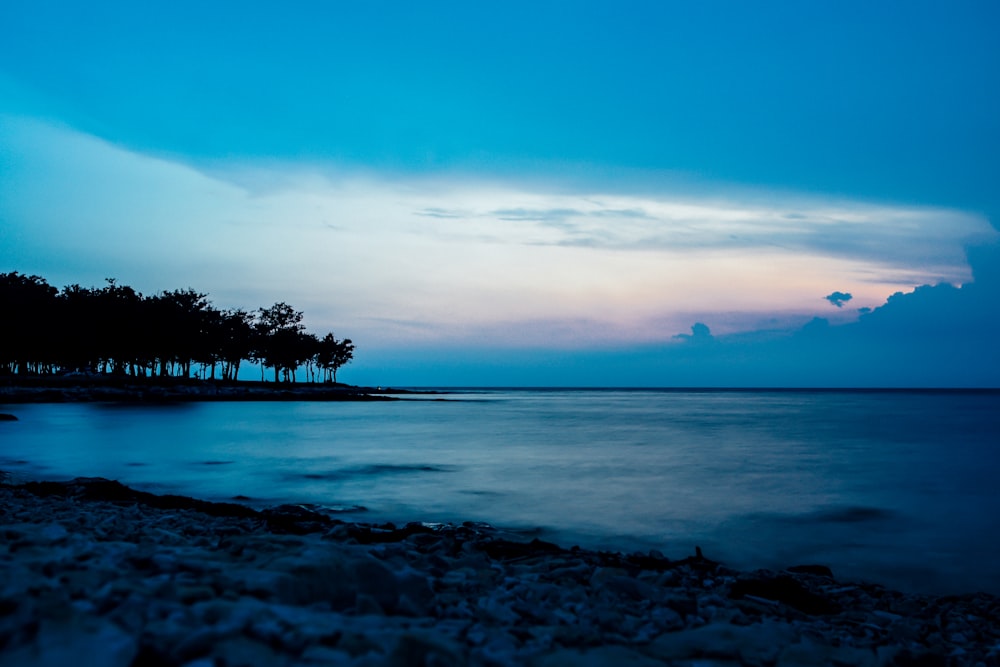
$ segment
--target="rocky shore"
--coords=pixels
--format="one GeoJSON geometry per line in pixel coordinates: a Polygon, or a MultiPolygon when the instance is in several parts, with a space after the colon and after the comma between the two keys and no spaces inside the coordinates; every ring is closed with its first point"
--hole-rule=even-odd
{"type": "Polygon", "coordinates": [[[176,496],[155,496],[102,479],[79,479],[71,482],[0,485],[0,666],[68,665],[221,667],[291,665],[623,665],[1000,665],[1000,599],[986,594],[946,597],[901,594],[878,586],[840,582],[823,566],[792,567],[785,571],[737,572],[698,554],[672,561],[658,553],[622,554],[569,549],[541,541],[523,542],[486,525],[374,525],[344,522],[305,506],[284,506],[259,512],[236,503],[212,503],[176,496]]]}

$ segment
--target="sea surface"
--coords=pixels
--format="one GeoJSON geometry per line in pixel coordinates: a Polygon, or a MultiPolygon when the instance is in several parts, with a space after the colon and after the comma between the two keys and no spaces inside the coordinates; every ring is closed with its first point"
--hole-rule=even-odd
{"type": "Polygon", "coordinates": [[[691,555],[698,544],[707,556],[737,568],[780,567],[808,563],[829,564],[840,579],[867,580],[903,590],[940,593],[1000,592],[1000,392],[934,392],[593,390],[461,390],[389,403],[199,403],[168,405],[58,404],[0,406],[21,421],[0,423],[0,469],[21,480],[101,476],[157,493],[178,493],[216,501],[249,496],[248,504],[314,503],[358,521],[483,522],[561,544],[629,551],[659,550],[672,559],[691,555]]]}

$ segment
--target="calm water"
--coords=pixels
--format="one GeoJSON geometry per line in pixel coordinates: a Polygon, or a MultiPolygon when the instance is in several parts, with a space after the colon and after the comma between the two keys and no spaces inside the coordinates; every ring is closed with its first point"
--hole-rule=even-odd
{"type": "Polygon", "coordinates": [[[484,521],[562,543],[630,550],[655,548],[674,558],[689,555],[697,544],[711,557],[736,567],[777,567],[810,562],[829,564],[841,578],[862,578],[909,590],[943,592],[1000,591],[1000,393],[704,392],[648,391],[495,391],[455,393],[446,401],[419,400],[384,403],[225,403],[166,406],[34,405],[1,407],[20,416],[20,422],[0,423],[0,468],[23,478],[109,477],[138,488],[220,500],[243,494],[260,506],[302,501],[340,508],[363,506],[368,511],[345,515],[360,520],[484,521]]]}

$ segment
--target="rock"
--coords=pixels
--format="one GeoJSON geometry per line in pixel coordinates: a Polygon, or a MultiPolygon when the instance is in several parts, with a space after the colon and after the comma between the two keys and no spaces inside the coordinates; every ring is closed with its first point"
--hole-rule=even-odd
{"type": "Polygon", "coordinates": [[[80,477],[67,482],[29,482],[20,487],[38,496],[57,496],[78,498],[82,500],[103,501],[118,503],[138,503],[165,510],[194,510],[211,516],[257,518],[259,513],[246,506],[233,503],[215,503],[178,495],[157,495],[132,489],[117,481],[94,477],[86,478],[80,477]]]}
{"type": "Polygon", "coordinates": [[[614,567],[598,567],[593,572],[590,578],[590,586],[596,589],[602,588],[612,579],[628,575],[625,569],[614,567]]]}
{"type": "Polygon", "coordinates": [[[645,582],[631,577],[623,576],[617,576],[608,578],[604,586],[605,590],[609,591],[620,597],[628,598],[636,601],[653,599],[656,595],[655,590],[651,585],[645,582]]]}
{"type": "Polygon", "coordinates": [[[300,567],[289,573],[287,578],[282,578],[278,593],[278,600],[287,604],[306,605],[317,603],[325,603],[338,610],[351,607],[355,604],[358,588],[352,569],[342,562],[333,561],[325,564],[313,564],[300,567]]]}
{"type": "Polygon", "coordinates": [[[332,520],[327,516],[305,505],[282,505],[277,507],[264,510],[259,514],[268,524],[271,529],[277,532],[285,532],[298,535],[324,531],[332,524],[332,520]]]}
{"type": "Polygon", "coordinates": [[[946,667],[949,663],[946,657],[935,651],[923,650],[912,651],[907,648],[903,648],[895,657],[892,663],[893,667],[946,667]]]}
{"type": "Polygon", "coordinates": [[[457,647],[429,635],[424,635],[408,632],[399,637],[393,650],[385,662],[386,666],[399,667],[422,667],[426,666],[443,667],[459,667],[469,663],[462,656],[462,652],[457,647]]]}
{"type": "Polygon", "coordinates": [[[199,601],[210,600],[214,598],[216,594],[212,587],[204,585],[190,585],[177,587],[176,594],[178,599],[185,604],[192,604],[199,601]]]}
{"type": "Polygon", "coordinates": [[[849,665],[853,667],[876,667],[879,663],[879,658],[876,652],[870,649],[863,649],[847,646],[832,646],[805,639],[800,642],[792,644],[784,648],[778,657],[777,663],[778,667],[814,667],[818,665],[849,665]]]}
{"type": "Polygon", "coordinates": [[[244,637],[236,637],[220,641],[211,651],[216,658],[216,664],[222,664],[228,667],[273,667],[290,664],[288,660],[283,660],[279,654],[269,645],[244,637]]]}
{"type": "Polygon", "coordinates": [[[373,558],[365,558],[354,565],[354,579],[357,583],[358,596],[365,595],[376,601],[379,607],[384,610],[393,611],[397,608],[400,595],[399,583],[394,572],[381,562],[373,558]]]}
{"type": "Polygon", "coordinates": [[[433,604],[434,592],[429,583],[429,578],[426,574],[409,567],[397,568],[394,573],[399,593],[399,599],[397,603],[397,610],[402,609],[406,600],[407,609],[417,612],[411,615],[423,615],[423,611],[433,604]]]}
{"type": "Polygon", "coordinates": [[[7,413],[0,413],[0,422],[5,421],[18,421],[18,419],[15,415],[7,413]]]}
{"type": "Polygon", "coordinates": [[[386,613],[382,605],[372,596],[365,594],[359,593],[356,598],[355,605],[355,613],[359,615],[378,616],[384,616],[386,613]]]}
{"type": "Polygon", "coordinates": [[[995,664],[1000,653],[1000,599],[986,594],[944,597],[906,595],[866,584],[838,586],[818,570],[739,573],[701,557],[670,562],[657,553],[627,555],[500,539],[498,530],[484,525],[372,525],[335,522],[320,532],[303,531],[304,524],[322,523],[308,507],[280,512],[284,519],[270,522],[262,512],[246,516],[196,500],[145,495],[108,480],[85,479],[67,483],[0,487],[0,667],[62,664],[137,667],[232,665],[516,665],[681,664],[757,666],[995,664]]]}
{"type": "Polygon", "coordinates": [[[478,547],[492,558],[498,560],[522,559],[537,556],[543,556],[561,553],[565,551],[558,545],[535,538],[529,543],[511,541],[503,539],[489,540],[478,547]]]}
{"type": "Polygon", "coordinates": [[[684,627],[684,623],[683,619],[679,613],[670,607],[663,606],[654,608],[650,613],[650,620],[661,630],[676,630],[684,627]]]}
{"type": "MultiPolygon", "coordinates": [[[[184,663],[183,667],[216,667],[215,661],[207,658],[201,658],[190,662],[184,663]]],[[[137,658],[136,665],[151,665],[156,663],[144,662],[140,662],[137,658]]]]}
{"type": "Polygon", "coordinates": [[[137,641],[112,622],[94,617],[72,615],[67,618],[42,621],[32,643],[16,647],[6,646],[0,656],[0,667],[64,667],[69,664],[78,667],[129,667],[138,652],[137,641]]]}
{"type": "Polygon", "coordinates": [[[219,637],[218,632],[212,627],[195,630],[181,640],[176,646],[172,647],[173,651],[177,656],[186,661],[202,657],[210,653],[212,649],[219,637]]]}
{"type": "Polygon", "coordinates": [[[479,599],[477,607],[480,612],[479,617],[486,621],[499,624],[511,625],[515,623],[519,620],[520,616],[509,607],[505,605],[492,596],[479,599]]]}
{"type": "Polygon", "coordinates": [[[806,565],[797,565],[786,568],[786,571],[793,573],[806,574],[833,578],[833,574],[831,569],[828,566],[815,564],[808,564],[806,565]]]}
{"type": "Polygon", "coordinates": [[[530,667],[603,667],[611,665],[618,667],[660,667],[663,663],[624,646],[615,645],[584,649],[563,648],[544,655],[533,658],[529,663],[530,667]]]}
{"type": "Polygon", "coordinates": [[[793,577],[785,575],[773,576],[766,575],[738,580],[730,586],[730,597],[738,599],[748,595],[775,601],[783,603],[806,614],[815,615],[833,614],[839,611],[839,607],[836,603],[810,591],[793,577]]]}
{"type": "MultiPolygon", "coordinates": [[[[331,667],[339,665],[347,665],[351,663],[350,655],[345,652],[323,646],[316,645],[306,648],[299,657],[297,664],[305,667],[313,665],[327,667],[331,667]]],[[[214,665],[210,665],[206,667],[214,667],[214,665]]]]}
{"type": "Polygon", "coordinates": [[[694,629],[663,634],[649,645],[648,651],[659,659],[671,661],[699,658],[711,658],[733,660],[738,659],[749,665],[759,665],[772,664],[784,646],[798,635],[794,627],[784,622],[766,621],[759,624],[740,626],[719,623],[707,625],[694,629]]]}

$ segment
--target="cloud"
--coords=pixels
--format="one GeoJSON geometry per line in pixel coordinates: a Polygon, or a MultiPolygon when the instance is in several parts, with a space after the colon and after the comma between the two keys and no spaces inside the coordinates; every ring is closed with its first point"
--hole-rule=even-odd
{"type": "Polygon", "coordinates": [[[413,214],[420,216],[437,218],[442,219],[461,219],[469,216],[468,212],[437,207],[431,207],[416,211],[413,214]]]}
{"type": "Polygon", "coordinates": [[[691,328],[691,334],[677,334],[672,338],[691,344],[703,344],[714,340],[709,327],[703,323],[697,322],[691,328]]]}
{"type": "Polygon", "coordinates": [[[852,294],[838,291],[836,291],[823,298],[825,299],[838,308],[842,308],[844,303],[848,302],[853,298],[852,294]]]}
{"type": "Polygon", "coordinates": [[[691,348],[684,346],[660,351],[651,367],[678,383],[781,386],[1000,387],[1000,348],[995,344],[1000,334],[1000,269],[1000,243],[971,247],[969,254],[976,280],[959,286],[949,284],[923,285],[891,295],[883,304],[862,313],[856,321],[837,325],[818,317],[796,330],[765,339],[742,335],[719,336],[711,348],[691,348]]]}
{"type": "Polygon", "coordinates": [[[501,220],[514,221],[528,221],[548,223],[557,222],[561,222],[570,217],[578,217],[583,215],[580,210],[566,208],[540,209],[513,208],[511,209],[500,209],[489,212],[491,215],[501,220]]]}
{"type": "Polygon", "coordinates": [[[504,227],[503,242],[641,252],[657,251],[770,250],[879,266],[879,275],[894,271],[906,278],[898,284],[918,284],[924,281],[964,282],[969,276],[963,250],[966,244],[995,238],[995,232],[983,217],[950,209],[866,203],[795,196],[763,203],[750,197],[743,202],[703,197],[699,199],[667,194],[660,196],[540,193],[509,184],[505,188],[479,191],[477,204],[467,210],[473,216],[521,225],[504,227]],[[482,205],[494,202],[493,208],[482,205]]]}
{"type": "Polygon", "coordinates": [[[622,218],[643,219],[650,220],[654,218],[641,208],[633,208],[631,209],[602,209],[589,212],[588,215],[599,218],[612,217],[622,218]]]}
{"type": "MultiPolygon", "coordinates": [[[[551,191],[514,181],[496,182],[444,176],[390,177],[297,165],[212,165],[211,170],[125,150],[79,132],[21,118],[0,115],[0,136],[5,170],[0,209],[0,269],[42,274],[56,284],[99,284],[109,275],[146,292],[190,286],[210,293],[220,307],[255,307],[282,299],[305,311],[311,328],[332,329],[370,346],[404,345],[415,338],[448,347],[473,341],[487,346],[569,348],[675,343],[670,336],[696,321],[711,324],[713,339],[755,330],[769,319],[801,323],[816,315],[816,299],[832,282],[853,295],[853,305],[873,308],[916,285],[967,282],[972,275],[962,245],[975,235],[996,234],[981,217],[953,210],[793,196],[725,199],[718,195],[622,194],[564,188],[551,191]],[[824,240],[834,227],[847,239],[824,240]]],[[[837,315],[836,324],[858,315],[854,310],[837,315]]]]}
{"type": "MultiPolygon", "coordinates": [[[[352,370],[374,373],[367,379],[415,384],[432,375],[439,384],[467,385],[479,383],[484,374],[497,384],[516,386],[544,385],[690,387],[1000,387],[1000,349],[995,343],[1000,332],[1000,315],[995,307],[1000,291],[1000,284],[984,281],[956,287],[948,284],[928,285],[897,294],[853,323],[837,325],[817,316],[794,330],[745,332],[716,336],[702,322],[692,326],[690,334],[675,335],[673,343],[566,351],[539,347],[522,350],[498,348],[453,348],[447,354],[433,348],[422,349],[418,366],[408,364],[403,352],[388,350],[380,363],[365,371],[364,363],[352,370]]],[[[983,273],[995,272],[1000,255],[999,244],[992,249],[993,260],[983,273]]],[[[978,409],[976,398],[962,399],[973,409],[978,409]]]]}

